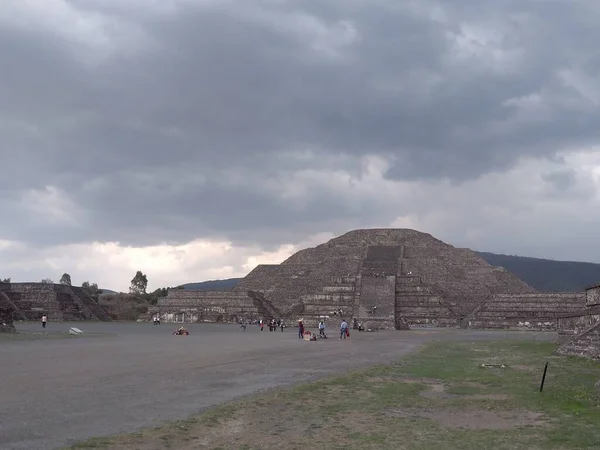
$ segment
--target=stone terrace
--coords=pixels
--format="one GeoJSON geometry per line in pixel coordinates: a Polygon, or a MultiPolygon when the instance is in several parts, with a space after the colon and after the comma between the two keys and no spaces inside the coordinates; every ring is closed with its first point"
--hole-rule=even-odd
{"type": "Polygon", "coordinates": [[[260,294],[252,291],[242,292],[212,291],[204,291],[177,289],[170,289],[167,297],[159,299],[157,305],[150,308],[147,316],[148,320],[157,315],[165,322],[193,323],[198,322],[211,322],[238,323],[242,320],[250,320],[280,318],[282,314],[260,294]]]}
{"type": "Polygon", "coordinates": [[[483,304],[479,309],[474,312],[473,316],[468,318],[468,326],[474,328],[532,329],[543,330],[557,330],[557,316],[582,309],[585,305],[585,293],[545,293],[523,294],[497,294],[483,304]]]}
{"type": "Polygon", "coordinates": [[[57,284],[35,283],[1,283],[0,290],[4,301],[12,307],[16,318],[26,320],[40,320],[45,313],[50,321],[79,320],[97,320],[110,321],[110,318],[103,309],[80,288],[57,284]]]}

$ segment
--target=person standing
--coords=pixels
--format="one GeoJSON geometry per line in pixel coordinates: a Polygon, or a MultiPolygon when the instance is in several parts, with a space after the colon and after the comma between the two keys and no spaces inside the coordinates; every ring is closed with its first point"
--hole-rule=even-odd
{"type": "Polygon", "coordinates": [[[44,314],[41,319],[42,327],[45,328],[46,328],[47,320],[47,316],[44,314]]]}
{"type": "Polygon", "coordinates": [[[319,323],[319,333],[320,337],[326,339],[327,337],[325,333],[325,324],[323,320],[322,319],[319,323]]]}
{"type": "Polygon", "coordinates": [[[298,322],[298,335],[299,339],[303,339],[304,331],[304,325],[302,320],[301,318],[298,322]]]}
{"type": "Polygon", "coordinates": [[[280,322],[281,333],[282,332],[284,331],[284,323],[283,318],[280,322]]]}
{"type": "Polygon", "coordinates": [[[348,331],[348,325],[344,318],[340,325],[340,341],[343,337],[343,339],[346,339],[348,331]]]}

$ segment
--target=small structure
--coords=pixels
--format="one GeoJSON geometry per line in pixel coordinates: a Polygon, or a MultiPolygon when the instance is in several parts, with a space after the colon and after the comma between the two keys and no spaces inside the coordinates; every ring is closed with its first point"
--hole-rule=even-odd
{"type": "Polygon", "coordinates": [[[559,342],[563,342],[555,353],[565,355],[576,355],[600,361],[600,284],[586,288],[585,292],[586,304],[586,308],[578,312],[561,316],[557,320],[559,336],[559,342]]]}

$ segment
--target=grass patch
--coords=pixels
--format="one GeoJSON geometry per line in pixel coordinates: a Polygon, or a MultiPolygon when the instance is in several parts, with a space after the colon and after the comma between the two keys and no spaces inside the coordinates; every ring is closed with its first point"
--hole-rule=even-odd
{"type": "Polygon", "coordinates": [[[150,450],[163,448],[192,449],[209,449],[300,448],[318,441],[318,448],[371,449],[559,449],[593,449],[600,443],[600,404],[593,386],[600,376],[600,364],[580,358],[553,356],[554,344],[544,343],[494,341],[471,343],[435,343],[393,365],[379,367],[333,379],[313,383],[286,390],[276,390],[220,407],[190,419],[137,433],[87,441],[70,447],[74,449],[97,448],[150,450]],[[546,360],[550,363],[544,391],[539,394],[539,385],[546,360]],[[485,364],[504,364],[505,368],[481,366],[485,364]]]}

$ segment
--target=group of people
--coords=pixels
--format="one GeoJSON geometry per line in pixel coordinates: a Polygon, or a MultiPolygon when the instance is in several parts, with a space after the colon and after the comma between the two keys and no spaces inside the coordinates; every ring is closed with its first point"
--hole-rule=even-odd
{"type": "MultiPolygon", "coordinates": [[[[276,319],[271,319],[267,321],[261,319],[256,322],[260,330],[264,332],[265,324],[269,327],[269,331],[271,332],[275,331],[279,328],[283,333],[285,326],[283,319],[274,320],[276,319]]],[[[246,332],[247,327],[250,322],[243,320],[240,323],[240,327],[246,332]]]]}
{"type": "Polygon", "coordinates": [[[189,331],[183,327],[181,327],[177,329],[173,332],[173,335],[189,335],[189,331]]]}
{"type": "Polygon", "coordinates": [[[157,315],[153,317],[153,323],[156,327],[156,325],[160,325],[161,323],[160,317],[161,316],[157,315]]]}
{"type": "MultiPolygon", "coordinates": [[[[303,319],[299,319],[298,324],[298,335],[299,339],[304,339],[307,335],[311,341],[317,341],[317,336],[310,333],[310,331],[305,330],[303,319]]],[[[350,337],[349,328],[347,321],[343,318],[340,324],[340,335],[339,339],[345,339],[350,337]]],[[[325,320],[321,320],[318,325],[320,339],[327,339],[326,328],[325,320]]]]}

